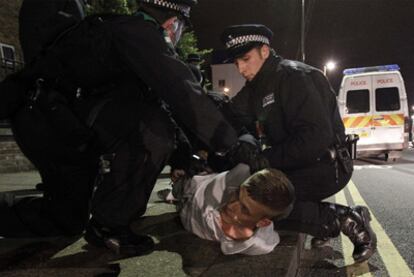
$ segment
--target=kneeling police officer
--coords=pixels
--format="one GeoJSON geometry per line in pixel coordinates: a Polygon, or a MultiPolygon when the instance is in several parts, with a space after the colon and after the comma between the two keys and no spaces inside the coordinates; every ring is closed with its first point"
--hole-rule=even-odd
{"type": "Polygon", "coordinates": [[[1,224],[0,236],[11,237],[34,236],[79,235],[86,227],[85,240],[96,246],[108,247],[119,253],[140,254],[152,249],[154,244],[150,237],[132,233],[130,223],[144,214],[149,197],[159,174],[168,161],[175,144],[176,127],[171,115],[214,151],[236,163],[244,162],[255,168],[258,150],[255,144],[238,140],[237,134],[207,97],[187,66],[176,57],[174,47],[189,21],[189,13],[196,0],[140,0],[139,10],[132,16],[120,15],[90,16],[65,31],[20,72],[10,76],[0,84],[0,118],[10,118],[14,129],[19,133],[19,143],[23,151],[36,159],[46,189],[43,197],[0,202],[0,215],[11,224],[1,224]]]}
{"type": "Polygon", "coordinates": [[[319,246],[325,243],[329,238],[336,237],[342,232],[349,237],[354,245],[353,257],[358,263],[366,260],[376,251],[376,236],[370,225],[370,214],[367,207],[358,206],[352,208],[332,203],[322,202],[322,200],[336,193],[346,186],[351,177],[353,169],[352,161],[345,146],[346,142],[345,130],[338,109],[335,95],[329,83],[320,70],[299,62],[284,59],[276,54],[270,47],[272,32],[265,25],[242,25],[230,26],[224,30],[221,38],[240,73],[246,80],[246,86],[231,100],[232,120],[237,129],[245,127],[253,134],[257,128],[257,137],[263,141],[263,153],[272,167],[283,171],[291,181],[295,188],[296,200],[293,210],[289,216],[275,223],[276,229],[286,229],[314,235],[313,246],[319,246]]]}

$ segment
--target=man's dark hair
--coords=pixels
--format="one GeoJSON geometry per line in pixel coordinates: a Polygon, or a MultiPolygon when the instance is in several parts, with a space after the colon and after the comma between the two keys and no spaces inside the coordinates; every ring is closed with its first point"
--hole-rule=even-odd
{"type": "Polygon", "coordinates": [[[245,181],[241,186],[245,187],[250,197],[254,200],[266,206],[275,212],[272,216],[278,218],[283,217],[288,215],[292,209],[295,198],[294,187],[284,173],[276,169],[268,168],[257,172],[245,181]]]}
{"type": "Polygon", "coordinates": [[[176,12],[172,10],[156,6],[151,4],[145,3],[139,3],[139,6],[138,11],[142,11],[148,14],[154,18],[158,23],[162,24],[168,19],[173,17],[177,17],[181,18],[183,16],[178,12],[176,12]]]}

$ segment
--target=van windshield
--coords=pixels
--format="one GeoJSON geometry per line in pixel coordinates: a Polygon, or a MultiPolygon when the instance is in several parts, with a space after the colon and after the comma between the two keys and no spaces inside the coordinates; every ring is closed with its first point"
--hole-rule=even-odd
{"type": "Polygon", "coordinates": [[[347,91],[346,98],[346,104],[347,110],[349,114],[356,113],[364,113],[369,112],[370,109],[369,104],[369,90],[367,89],[364,89],[360,90],[351,90],[347,91]]]}
{"type": "Polygon", "coordinates": [[[399,92],[397,87],[389,87],[387,88],[379,88],[375,90],[375,94],[376,110],[379,111],[393,111],[400,110],[400,101],[399,92]]]}

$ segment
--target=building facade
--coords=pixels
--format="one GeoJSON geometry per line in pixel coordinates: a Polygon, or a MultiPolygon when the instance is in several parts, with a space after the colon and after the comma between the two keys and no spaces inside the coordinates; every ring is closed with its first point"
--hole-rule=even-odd
{"type": "MultiPolygon", "coordinates": [[[[20,5],[22,0],[0,0],[0,82],[9,74],[14,72],[23,66],[23,58],[19,42],[18,31],[18,17],[20,5]]],[[[23,155],[14,140],[7,121],[0,121],[0,173],[21,171],[34,169],[29,161],[23,155]]]]}

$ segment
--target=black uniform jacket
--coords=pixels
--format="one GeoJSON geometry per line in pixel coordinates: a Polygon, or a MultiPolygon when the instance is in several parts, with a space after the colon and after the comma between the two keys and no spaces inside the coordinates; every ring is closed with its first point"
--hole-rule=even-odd
{"type": "Polygon", "coordinates": [[[24,82],[28,88],[39,77],[49,80],[56,80],[60,91],[64,91],[69,100],[76,95],[76,87],[80,87],[85,91],[93,91],[116,86],[123,82],[132,80],[137,83],[138,92],[143,98],[155,96],[167,103],[173,114],[190,131],[212,149],[218,151],[225,150],[237,142],[237,133],[218,111],[214,104],[207,97],[187,66],[177,58],[165,40],[163,32],[159,25],[151,21],[145,20],[143,16],[96,16],[88,17],[75,27],[64,34],[41,56],[19,73],[6,79],[0,86],[0,115],[4,117],[13,112],[13,107],[20,103],[22,96],[9,90],[19,90],[24,82]],[[7,80],[12,81],[17,80],[18,84],[14,82],[6,84],[7,80]]]}
{"type": "Polygon", "coordinates": [[[287,173],[319,174],[319,169],[334,169],[334,167],[321,165],[320,159],[328,148],[334,144],[335,140],[334,133],[338,134],[342,141],[344,137],[344,128],[338,112],[335,95],[326,79],[320,71],[310,66],[301,63],[283,59],[277,56],[271,55],[251,82],[247,82],[245,86],[232,100],[231,104],[233,123],[238,129],[244,126],[251,132],[255,133],[255,121],[259,121],[264,128],[264,132],[271,147],[263,152],[273,167],[283,170],[287,173]],[[312,173],[313,169],[318,172],[312,173]]]}

